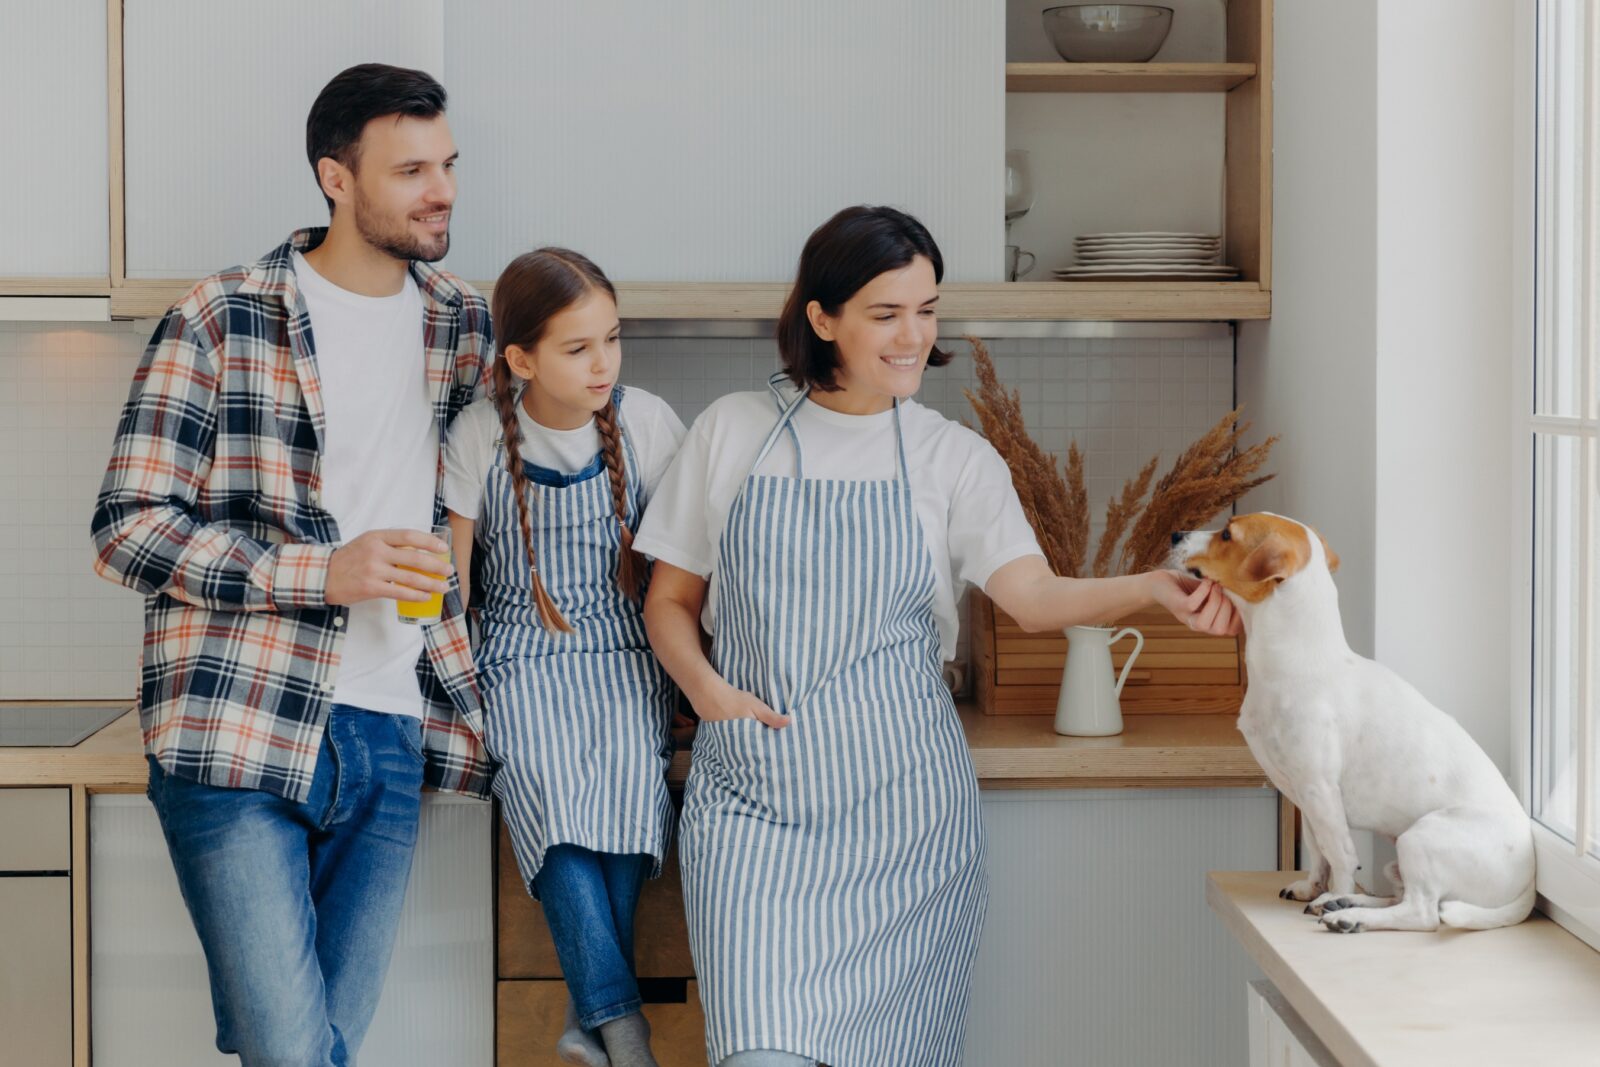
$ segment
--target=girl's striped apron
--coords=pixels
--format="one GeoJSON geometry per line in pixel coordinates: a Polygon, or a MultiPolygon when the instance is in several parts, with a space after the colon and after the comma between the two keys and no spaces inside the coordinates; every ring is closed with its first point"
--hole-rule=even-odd
{"type": "MultiPolygon", "coordinates": [[[[670,725],[678,693],[649,648],[640,604],[623,595],[615,582],[620,536],[609,477],[600,454],[582,471],[568,475],[525,462],[536,559],[547,591],[576,631],[568,635],[543,629],[538,620],[516,504],[503,454],[489,472],[476,540],[485,547],[483,641],[476,661],[485,696],[485,744],[498,766],[493,782],[524,881],[531,887],[548,847],[566,842],[600,852],[653,855],[657,875],[670,838],[671,810],[665,776],[671,753],[670,725]]],[[[639,464],[625,432],[627,523],[636,530],[641,514],[639,464]]],[[[622,387],[612,395],[620,417],[622,387]]]]}
{"type": "Polygon", "coordinates": [[[804,394],[781,411],[729,513],[717,563],[720,594],[712,658],[723,678],[794,718],[777,731],[751,719],[705,722],[699,727],[683,813],[681,858],[690,935],[713,1065],[737,1051],[769,1048],[811,1057],[835,1067],[937,1067],[956,1064],[961,1052],[971,968],[987,898],[978,786],[955,707],[941,676],[940,642],[934,612],[935,573],[913,505],[897,406],[899,477],[885,481],[805,479],[791,419],[804,394]],[[754,474],[786,426],[795,444],[795,478],[754,474]]]}

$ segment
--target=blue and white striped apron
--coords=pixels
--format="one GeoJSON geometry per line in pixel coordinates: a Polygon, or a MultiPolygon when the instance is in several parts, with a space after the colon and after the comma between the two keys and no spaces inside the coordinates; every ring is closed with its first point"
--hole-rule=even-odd
{"type": "Polygon", "coordinates": [[[771,1048],[817,1059],[834,1067],[939,1067],[959,1062],[971,971],[987,899],[978,785],[953,701],[942,680],[933,564],[913,506],[897,405],[899,476],[865,482],[804,478],[799,439],[788,422],[804,396],[785,405],[730,510],[717,557],[719,593],[712,659],[722,677],[793,719],[777,731],[749,718],[701,723],[686,791],[680,851],[690,934],[713,1065],[737,1051],[771,1048]],[[798,466],[794,478],[754,474],[786,426],[794,442],[798,466]]]}
{"type": "MultiPolygon", "coordinates": [[[[483,640],[476,662],[485,697],[485,744],[498,766],[493,782],[523,879],[531,887],[549,846],[572,843],[598,852],[652,855],[657,875],[668,844],[672,816],[665,776],[672,749],[670,727],[678,692],[649,648],[640,604],[623,595],[615,580],[621,538],[610,481],[601,453],[582,471],[569,475],[525,462],[536,560],[547,591],[575,631],[567,634],[546,630],[538,620],[510,474],[505,465],[502,439],[500,459],[488,473],[476,540],[485,546],[483,640]]],[[[627,523],[636,530],[640,517],[640,467],[625,431],[627,523]]],[[[622,388],[612,395],[620,419],[622,388]]]]}

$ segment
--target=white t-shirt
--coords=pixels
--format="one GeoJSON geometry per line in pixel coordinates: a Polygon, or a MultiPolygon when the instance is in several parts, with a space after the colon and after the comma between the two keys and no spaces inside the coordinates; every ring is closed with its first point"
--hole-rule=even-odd
{"type": "MultiPolygon", "coordinates": [[[[344,542],[375,529],[430,530],[439,451],[439,436],[426,374],[422,298],[408,271],[402,291],[389,297],[368,297],[342,289],[323,277],[298,252],[293,256],[297,282],[311,318],[313,342],[325,413],[322,504],[334,516],[344,542]]],[[[374,599],[350,607],[332,701],[371,711],[421,716],[424,706],[415,667],[425,648],[421,626],[400,623],[393,599],[374,599]]]]}
{"type": "MultiPolygon", "coordinates": [[[[502,428],[492,399],[484,397],[461,412],[451,425],[446,447],[444,497],[446,508],[474,521],[479,519],[488,470],[501,459],[496,445],[502,428]]],[[[688,431],[667,402],[641,389],[625,387],[620,407],[621,425],[640,467],[642,482],[641,507],[649,501],[688,431]]],[[[520,402],[515,406],[523,439],[518,450],[522,460],[566,474],[575,474],[589,465],[601,448],[600,434],[593,420],[573,430],[550,429],[533,420],[520,402]]]]}
{"type": "MultiPolygon", "coordinates": [[[[979,435],[911,400],[900,407],[914,507],[932,556],[936,579],[935,608],[944,660],[953,656],[959,627],[956,604],[965,582],[982,587],[996,570],[1019,557],[1042,554],[1016,494],[1008,467],[989,443],[979,435]]],[[[666,477],[634,543],[639,552],[710,579],[701,622],[714,633],[717,596],[715,562],[728,513],[779,413],[771,392],[734,393],[717,400],[696,420],[666,477]]],[[[840,414],[806,399],[793,416],[808,479],[874,480],[899,477],[893,410],[866,416],[840,414]]],[[[755,474],[794,476],[796,458],[792,440],[786,430],[755,474]]]]}

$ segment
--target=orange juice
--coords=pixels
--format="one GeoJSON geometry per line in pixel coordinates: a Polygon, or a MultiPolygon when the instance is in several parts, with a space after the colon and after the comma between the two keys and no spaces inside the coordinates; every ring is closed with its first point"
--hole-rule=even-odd
{"type": "MultiPolygon", "coordinates": [[[[412,625],[439,622],[442,616],[443,593],[436,593],[421,601],[396,600],[397,613],[400,622],[412,625]]],[[[447,545],[451,544],[451,531],[448,525],[433,526],[430,533],[447,545]]],[[[446,575],[420,567],[412,567],[401,565],[401,569],[445,581],[446,575]]],[[[419,556],[436,558],[449,563],[450,553],[439,553],[423,552],[418,550],[419,556]]]]}
{"type": "MultiPolygon", "coordinates": [[[[441,618],[443,597],[443,593],[433,593],[424,601],[396,600],[399,620],[411,624],[438,622],[441,618]]],[[[444,581],[445,575],[421,568],[411,567],[401,565],[401,569],[439,579],[444,581]]],[[[424,554],[448,561],[448,556],[429,553],[424,554]]]]}

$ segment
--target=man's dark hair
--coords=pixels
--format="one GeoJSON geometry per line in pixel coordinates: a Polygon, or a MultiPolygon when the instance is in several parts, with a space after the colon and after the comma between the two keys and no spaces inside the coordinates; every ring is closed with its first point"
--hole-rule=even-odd
{"type": "MultiPolygon", "coordinates": [[[[829,316],[836,316],[844,304],[878,275],[905,267],[918,255],[931,261],[936,282],[942,280],[944,265],[940,250],[926,227],[913,216],[891,207],[862,205],[843,209],[812,233],[801,253],[796,280],[777,322],[776,338],[783,369],[795,385],[836,392],[839,361],[835,344],[816,335],[805,309],[815,299],[829,316]]],[[[950,362],[951,355],[934,346],[926,365],[938,368],[950,362]]]]}
{"type": "MultiPolygon", "coordinates": [[[[426,72],[370,62],[351,67],[336,75],[319,94],[309,112],[306,128],[307,156],[315,176],[319,159],[329,156],[353,172],[358,168],[361,134],[369,121],[389,114],[431,119],[446,111],[447,91],[426,72]]],[[[324,194],[331,214],[335,203],[324,194]]]]}

